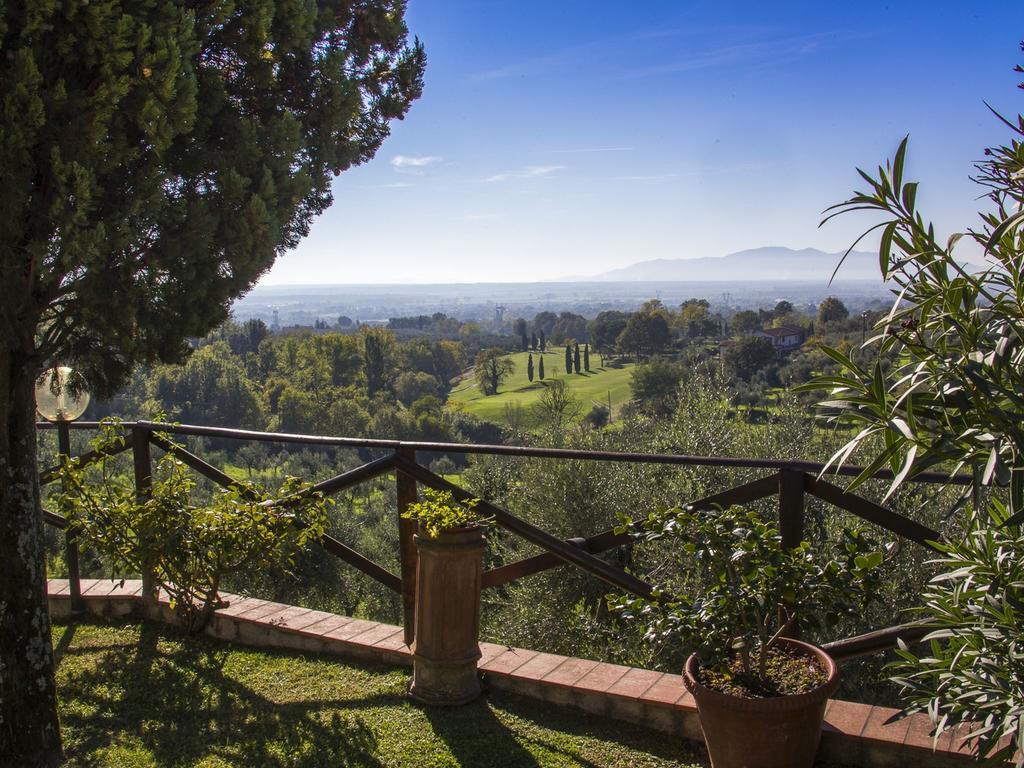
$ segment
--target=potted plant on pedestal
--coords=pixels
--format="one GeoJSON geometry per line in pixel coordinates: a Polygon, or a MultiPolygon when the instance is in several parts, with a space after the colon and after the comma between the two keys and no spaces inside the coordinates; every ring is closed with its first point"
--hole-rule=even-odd
{"type": "Polygon", "coordinates": [[[412,697],[429,704],[451,706],[464,704],[478,697],[481,691],[477,668],[480,656],[479,631],[482,556],[486,546],[483,522],[476,510],[477,498],[458,503],[449,492],[425,488],[423,500],[409,506],[402,516],[419,521],[419,531],[416,535],[417,562],[415,614],[415,637],[412,648],[414,669],[409,692],[412,697]]]}
{"type": "Polygon", "coordinates": [[[842,617],[854,616],[876,595],[880,581],[877,570],[883,558],[861,531],[844,531],[843,539],[828,552],[817,550],[805,541],[793,548],[783,548],[778,527],[755,512],[736,507],[709,512],[685,506],[653,514],[633,531],[636,537],[647,541],[670,537],[693,562],[694,570],[661,587],[653,600],[628,597],[609,598],[609,605],[626,619],[644,622],[647,640],[679,644],[691,653],[684,667],[684,682],[696,702],[713,768],[809,768],[813,765],[827,699],[839,684],[836,664],[823,650],[791,638],[798,630],[812,630],[833,625],[842,617]]]}

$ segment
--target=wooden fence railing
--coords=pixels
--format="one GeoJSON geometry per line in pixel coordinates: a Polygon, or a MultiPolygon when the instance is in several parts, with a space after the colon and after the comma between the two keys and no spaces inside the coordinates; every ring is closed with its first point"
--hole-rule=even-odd
{"type": "MultiPolygon", "coordinates": [[[[312,486],[325,495],[337,494],[383,474],[395,472],[397,488],[400,574],[395,574],[328,534],[319,541],[325,550],[402,596],[405,642],[413,642],[416,570],[415,521],[402,519],[401,514],[416,500],[418,484],[450,492],[460,501],[476,496],[417,463],[417,453],[448,453],[669,465],[761,469],[765,476],[690,503],[698,507],[741,505],[777,495],[782,546],[794,546],[803,538],[806,495],[820,499],[925,548],[942,537],[938,532],[822,479],[823,465],[811,462],[485,445],[364,439],[258,432],[223,428],[138,421],[123,423],[125,442],[114,452],[132,451],[136,492],[141,498],[149,493],[152,473],[151,445],[172,454],[197,473],[224,487],[236,486],[236,480],[169,438],[174,435],[344,448],[383,449],[389,453],[312,486]]],[[[608,530],[586,538],[561,539],[483,498],[476,507],[498,525],[542,549],[543,553],[483,572],[482,587],[491,588],[568,563],[620,590],[647,598],[654,586],[597,556],[630,541],[628,534],[608,530]]],[[[918,623],[893,626],[825,644],[825,649],[838,660],[885,651],[895,646],[898,638],[912,644],[927,632],[918,623]]],[[[65,518],[45,511],[45,522],[66,531],[66,552],[73,609],[82,609],[77,544],[65,518]]],[[[69,429],[95,430],[100,424],[93,422],[42,424],[38,427],[58,429],[58,452],[70,456],[69,429]]],[[[969,485],[971,478],[934,472],[916,475],[914,482],[969,485]]],[[[57,466],[41,472],[41,484],[57,480],[57,466]]],[[[832,475],[858,476],[860,467],[843,467],[832,475]]],[[[100,455],[90,451],[77,457],[84,463],[95,461],[100,455]]],[[[876,477],[890,480],[893,474],[881,470],[876,477]]],[[[151,575],[143,574],[143,579],[152,587],[151,575]]]]}

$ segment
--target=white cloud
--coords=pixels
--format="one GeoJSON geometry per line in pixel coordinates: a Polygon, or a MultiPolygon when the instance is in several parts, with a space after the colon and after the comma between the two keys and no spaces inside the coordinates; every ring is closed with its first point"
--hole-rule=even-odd
{"type": "Polygon", "coordinates": [[[583,148],[553,150],[551,152],[565,154],[588,153],[626,152],[633,151],[635,147],[617,146],[605,147],[583,148]]]}
{"type": "Polygon", "coordinates": [[[395,155],[390,162],[391,165],[396,172],[419,175],[424,173],[423,169],[429,166],[442,162],[443,158],[439,156],[425,156],[395,155]]]}
{"type": "Polygon", "coordinates": [[[564,165],[531,165],[516,171],[511,171],[493,175],[484,180],[488,182],[499,182],[511,179],[524,179],[541,177],[546,176],[566,168],[564,165]]]}

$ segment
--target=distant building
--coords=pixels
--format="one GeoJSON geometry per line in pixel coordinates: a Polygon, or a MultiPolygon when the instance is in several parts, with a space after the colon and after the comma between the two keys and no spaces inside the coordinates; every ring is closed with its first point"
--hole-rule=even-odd
{"type": "Polygon", "coordinates": [[[805,330],[796,326],[784,326],[765,328],[751,334],[756,337],[764,337],[769,339],[777,353],[782,354],[798,349],[805,340],[805,330]]]}

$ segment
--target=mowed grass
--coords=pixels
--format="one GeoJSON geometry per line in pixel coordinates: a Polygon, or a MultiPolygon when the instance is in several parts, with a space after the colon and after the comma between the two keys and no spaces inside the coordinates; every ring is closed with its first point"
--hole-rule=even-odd
{"type": "Polygon", "coordinates": [[[253,650],[204,638],[188,638],[157,624],[132,622],[108,624],[93,620],[54,625],[59,705],[68,766],[132,768],[173,767],[318,768],[350,766],[420,768],[468,767],[479,768],[555,767],[688,768],[708,764],[679,738],[671,738],[649,730],[497,692],[464,707],[431,709],[412,702],[405,695],[410,672],[381,666],[351,663],[325,656],[253,650]]]}
{"type": "Polygon", "coordinates": [[[547,383],[556,378],[566,381],[572,393],[580,400],[583,414],[589,411],[595,402],[607,405],[610,393],[614,413],[631,398],[630,382],[633,363],[625,364],[620,368],[599,368],[600,356],[591,353],[591,373],[566,374],[564,364],[564,348],[544,352],[545,380],[540,381],[537,374],[540,353],[534,353],[535,379],[531,384],[527,375],[528,353],[517,353],[510,355],[515,365],[515,372],[499,389],[497,395],[485,396],[477,386],[475,380],[471,375],[449,394],[449,407],[457,408],[483,419],[501,424],[506,423],[506,405],[517,404],[527,411],[527,422],[530,423],[529,410],[539,399],[547,383]]]}

